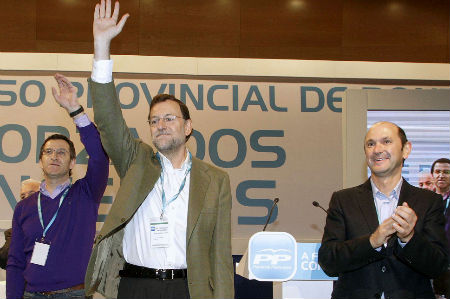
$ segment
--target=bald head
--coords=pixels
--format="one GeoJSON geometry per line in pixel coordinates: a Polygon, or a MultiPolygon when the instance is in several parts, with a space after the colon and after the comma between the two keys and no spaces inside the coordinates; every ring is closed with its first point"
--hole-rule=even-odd
{"type": "Polygon", "coordinates": [[[422,171],[419,176],[419,181],[418,183],[420,188],[425,189],[432,191],[435,191],[435,188],[434,179],[430,172],[424,171],[422,171]]]}
{"type": "Polygon", "coordinates": [[[32,194],[38,191],[39,191],[40,186],[41,182],[38,181],[33,179],[28,179],[23,181],[22,182],[20,192],[20,199],[22,200],[28,197],[32,194]]]}
{"type": "Polygon", "coordinates": [[[404,146],[408,141],[408,140],[404,131],[404,130],[394,123],[386,121],[381,121],[374,124],[373,124],[366,134],[365,139],[366,141],[367,136],[372,129],[376,129],[379,127],[386,127],[395,128],[401,141],[402,146],[402,150],[404,146]]]}
{"type": "Polygon", "coordinates": [[[366,157],[366,162],[370,169],[372,174],[372,178],[378,179],[377,178],[391,179],[398,181],[401,177],[401,170],[403,165],[403,161],[408,157],[411,150],[411,144],[408,142],[404,131],[395,124],[388,122],[378,122],[371,127],[366,134],[364,144],[364,149],[366,157]]]}

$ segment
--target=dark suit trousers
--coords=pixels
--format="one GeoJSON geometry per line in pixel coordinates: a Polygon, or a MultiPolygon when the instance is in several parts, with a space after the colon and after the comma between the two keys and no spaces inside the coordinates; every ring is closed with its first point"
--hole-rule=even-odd
{"type": "Polygon", "coordinates": [[[169,280],[162,280],[150,278],[136,278],[122,277],[119,284],[118,295],[117,299],[190,299],[187,281],[185,278],[180,278],[169,280]]]}

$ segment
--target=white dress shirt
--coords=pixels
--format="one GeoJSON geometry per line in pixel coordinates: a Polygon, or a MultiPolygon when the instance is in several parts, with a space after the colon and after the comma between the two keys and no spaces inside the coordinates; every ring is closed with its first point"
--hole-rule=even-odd
{"type": "Polygon", "coordinates": [[[125,260],[129,263],[135,265],[158,269],[183,269],[187,268],[186,257],[186,234],[189,194],[190,172],[187,175],[184,187],[177,198],[166,207],[164,215],[169,223],[169,246],[166,248],[152,248],[151,244],[150,219],[160,218],[162,210],[162,187],[164,190],[167,203],[177,194],[184,179],[186,171],[189,166],[189,155],[186,155],[186,159],[180,169],[175,169],[167,158],[160,154],[161,160],[163,164],[164,187],[161,184],[161,178],[159,178],[153,189],[139,208],[131,220],[126,226],[123,242],[123,251],[125,260]]]}

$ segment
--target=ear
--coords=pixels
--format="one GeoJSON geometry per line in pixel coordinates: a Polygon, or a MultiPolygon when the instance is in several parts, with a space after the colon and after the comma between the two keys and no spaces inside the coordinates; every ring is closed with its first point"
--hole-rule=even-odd
{"type": "Polygon", "coordinates": [[[71,169],[73,169],[76,163],[76,159],[72,159],[70,162],[69,167],[71,169]]]}
{"type": "Polygon", "coordinates": [[[409,155],[410,154],[412,149],[412,145],[411,142],[407,141],[403,147],[403,154],[402,152],[403,159],[407,159],[409,155]]]}
{"type": "Polygon", "coordinates": [[[185,121],[184,126],[185,132],[185,136],[186,136],[190,135],[193,129],[192,124],[192,120],[190,119],[186,120],[185,121]]]}

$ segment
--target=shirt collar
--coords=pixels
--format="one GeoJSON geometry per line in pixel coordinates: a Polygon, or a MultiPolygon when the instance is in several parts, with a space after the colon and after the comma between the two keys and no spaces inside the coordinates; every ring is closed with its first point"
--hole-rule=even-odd
{"type": "MultiPolygon", "coordinates": [[[[389,195],[388,199],[389,198],[393,197],[396,198],[398,201],[403,181],[403,180],[402,176],[399,181],[389,195]]],[[[373,181],[372,177],[371,176],[370,180],[372,188],[373,196],[375,198],[381,195],[385,196],[384,193],[383,193],[378,189],[373,181]]]]}
{"type": "Polygon", "coordinates": [[[179,170],[184,171],[188,168],[190,160],[189,150],[187,148],[186,151],[186,157],[181,167],[182,168],[176,169],[174,168],[170,160],[166,157],[160,152],[158,152],[158,155],[161,157],[160,160],[161,161],[163,170],[172,170],[170,171],[179,170]]]}
{"type": "Polygon", "coordinates": [[[61,184],[56,187],[52,193],[52,194],[47,190],[46,186],[46,182],[45,180],[43,181],[42,182],[40,186],[40,191],[42,194],[52,198],[52,199],[58,196],[65,188],[69,186],[71,182],[69,178],[68,180],[61,184]]]}

